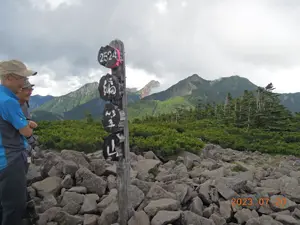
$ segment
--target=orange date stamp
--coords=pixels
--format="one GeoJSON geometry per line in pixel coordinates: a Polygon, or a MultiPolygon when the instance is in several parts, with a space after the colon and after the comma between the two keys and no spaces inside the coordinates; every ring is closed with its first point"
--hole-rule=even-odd
{"type": "Polygon", "coordinates": [[[257,198],[249,197],[241,197],[233,198],[231,199],[231,203],[232,207],[236,206],[247,207],[251,207],[256,205],[263,206],[269,206],[270,203],[276,206],[276,207],[283,208],[286,206],[287,202],[287,198],[286,198],[282,196],[274,196],[273,198],[267,197],[261,197],[257,198]]]}

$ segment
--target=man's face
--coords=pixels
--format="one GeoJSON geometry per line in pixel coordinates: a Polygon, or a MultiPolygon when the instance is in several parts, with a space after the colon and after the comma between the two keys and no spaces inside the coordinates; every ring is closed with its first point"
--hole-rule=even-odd
{"type": "Polygon", "coordinates": [[[23,86],[26,79],[27,78],[18,75],[12,74],[11,73],[8,77],[9,83],[11,84],[9,84],[11,88],[14,93],[19,93],[21,90],[23,86]]]}
{"type": "Polygon", "coordinates": [[[18,97],[21,101],[26,102],[24,101],[29,101],[30,97],[32,93],[33,89],[32,87],[27,87],[29,88],[22,88],[17,94],[18,97]]]}

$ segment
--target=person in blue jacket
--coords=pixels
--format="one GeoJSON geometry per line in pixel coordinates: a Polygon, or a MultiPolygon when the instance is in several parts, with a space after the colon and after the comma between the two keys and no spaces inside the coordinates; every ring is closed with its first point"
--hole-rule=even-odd
{"type": "Polygon", "coordinates": [[[26,178],[27,160],[28,154],[26,149],[28,144],[26,137],[30,137],[31,136],[36,125],[32,122],[27,120],[18,101],[18,97],[16,95],[22,88],[26,79],[29,77],[37,74],[37,72],[28,69],[25,64],[17,60],[0,61],[0,76],[1,80],[0,91],[0,201],[1,205],[0,212],[0,225],[22,225],[22,219],[26,210],[27,194],[27,183],[26,178]]]}

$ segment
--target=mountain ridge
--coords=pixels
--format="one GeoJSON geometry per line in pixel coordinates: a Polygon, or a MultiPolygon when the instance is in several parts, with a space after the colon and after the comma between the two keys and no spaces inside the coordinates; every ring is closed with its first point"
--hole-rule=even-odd
{"type": "Polygon", "coordinates": [[[38,95],[33,95],[32,97],[31,95],[30,102],[30,107],[31,109],[35,109],[36,108],[53,99],[54,97],[55,96],[48,95],[44,96],[38,95]]]}
{"type": "MultiPolygon", "coordinates": [[[[50,116],[52,121],[56,118],[60,120],[61,118],[68,119],[80,119],[85,116],[87,112],[92,114],[93,118],[98,116],[100,110],[101,112],[104,108],[105,102],[99,96],[98,88],[99,82],[92,82],[83,85],[83,86],[76,90],[61,96],[55,97],[46,102],[38,107],[33,108],[32,113],[36,120],[41,120],[37,118],[41,118],[46,119],[50,116]]],[[[153,80],[148,83],[142,88],[138,90],[137,88],[126,88],[129,97],[128,102],[138,101],[141,97],[150,93],[154,88],[159,87],[160,83],[153,80]]],[[[37,97],[32,96],[34,100],[37,97]]]]}
{"type": "MultiPolygon", "coordinates": [[[[246,78],[238,75],[223,77],[213,80],[208,80],[204,79],[197,74],[193,74],[181,80],[165,90],[151,94],[142,98],[141,95],[142,89],[138,90],[133,88],[127,89],[128,93],[128,109],[130,118],[143,117],[147,115],[158,115],[161,113],[173,112],[179,108],[193,108],[197,105],[199,101],[206,102],[223,102],[229,92],[233,97],[237,97],[243,94],[245,90],[252,91],[256,90],[259,87],[246,78]]],[[[61,116],[65,119],[83,119],[87,112],[92,114],[92,117],[99,118],[102,113],[105,102],[99,98],[98,89],[98,82],[93,82],[95,83],[86,84],[79,89],[61,97],[56,97],[35,110],[38,111],[45,111],[59,114],[61,116]],[[86,97],[87,94],[83,87],[90,87],[90,96],[86,97]],[[60,109],[47,111],[47,107],[44,105],[60,109]],[[68,99],[69,103],[63,103],[68,99]],[[62,107],[63,104],[65,108],[62,107]]],[[[293,112],[300,111],[300,93],[291,93],[287,94],[279,94],[279,97],[283,105],[287,107],[293,112]]],[[[151,87],[151,80],[145,87],[150,84],[151,87]]]]}

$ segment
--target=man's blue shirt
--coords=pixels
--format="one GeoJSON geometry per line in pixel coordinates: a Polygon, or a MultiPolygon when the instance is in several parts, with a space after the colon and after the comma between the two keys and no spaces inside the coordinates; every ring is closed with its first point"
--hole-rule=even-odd
{"type": "Polygon", "coordinates": [[[22,111],[21,107],[18,101],[18,97],[8,88],[0,84],[0,170],[5,168],[8,164],[9,165],[17,158],[21,155],[23,155],[26,161],[26,148],[28,144],[25,137],[19,133],[19,129],[23,128],[28,125],[28,122],[22,111]]]}

